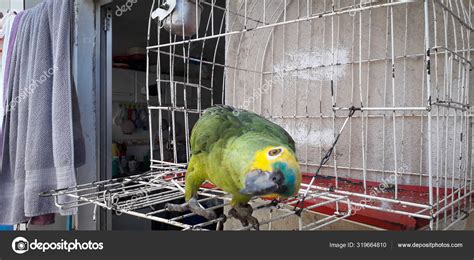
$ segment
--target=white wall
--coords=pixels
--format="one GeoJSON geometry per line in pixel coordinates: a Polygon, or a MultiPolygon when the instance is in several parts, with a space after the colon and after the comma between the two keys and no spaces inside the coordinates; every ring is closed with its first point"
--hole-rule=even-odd
{"type": "Polygon", "coordinates": [[[10,2],[6,1],[0,1],[0,11],[3,12],[9,9],[10,7],[10,2]]]}
{"type": "MultiPolygon", "coordinates": [[[[23,4],[23,0],[10,0],[10,9],[17,10],[23,10],[24,8],[23,4]]],[[[29,1],[31,0],[27,0],[25,1],[29,1]]]]}
{"type": "MultiPolygon", "coordinates": [[[[45,0],[25,0],[25,9],[28,9],[33,7],[43,1],[45,0]]],[[[20,0],[15,0],[18,1],[22,1],[20,0]]]]}

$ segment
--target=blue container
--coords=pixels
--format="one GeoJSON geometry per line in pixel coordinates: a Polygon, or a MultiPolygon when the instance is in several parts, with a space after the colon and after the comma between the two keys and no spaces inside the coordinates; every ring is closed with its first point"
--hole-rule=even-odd
{"type": "Polygon", "coordinates": [[[0,231],[13,231],[13,226],[4,226],[0,225],[0,231]]]}

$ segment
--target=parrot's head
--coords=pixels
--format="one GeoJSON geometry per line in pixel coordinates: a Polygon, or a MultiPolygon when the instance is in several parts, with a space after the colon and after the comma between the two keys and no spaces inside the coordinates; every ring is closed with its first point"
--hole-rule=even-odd
{"type": "Polygon", "coordinates": [[[257,151],[249,168],[247,169],[242,177],[242,182],[244,186],[240,191],[240,193],[250,196],[261,196],[267,198],[271,198],[282,197],[287,198],[297,194],[300,187],[301,177],[300,167],[293,151],[283,146],[277,147],[269,146],[262,150],[257,151]]]}

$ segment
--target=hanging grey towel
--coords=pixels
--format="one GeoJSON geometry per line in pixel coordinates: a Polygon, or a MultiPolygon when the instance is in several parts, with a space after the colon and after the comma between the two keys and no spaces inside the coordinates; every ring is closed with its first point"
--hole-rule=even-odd
{"type": "MultiPolygon", "coordinates": [[[[6,131],[2,174],[0,172],[0,224],[13,224],[26,221],[31,217],[54,213],[66,215],[76,214],[77,208],[60,210],[56,207],[53,198],[39,197],[40,192],[68,187],[76,185],[75,169],[84,163],[85,151],[71,69],[72,0],[47,0],[32,9],[25,11],[19,28],[10,66],[8,92],[9,104],[7,108],[6,131]]],[[[60,203],[68,202],[69,198],[61,197],[60,203]]]]}

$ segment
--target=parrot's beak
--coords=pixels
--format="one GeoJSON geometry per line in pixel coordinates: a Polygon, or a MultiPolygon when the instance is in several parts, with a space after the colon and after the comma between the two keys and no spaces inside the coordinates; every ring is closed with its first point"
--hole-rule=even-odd
{"type": "Polygon", "coordinates": [[[279,171],[273,172],[269,172],[258,170],[253,170],[246,174],[245,181],[245,187],[239,192],[242,194],[252,196],[258,196],[270,194],[278,192],[282,187],[283,181],[284,183],[284,178],[283,174],[279,171]]]}

